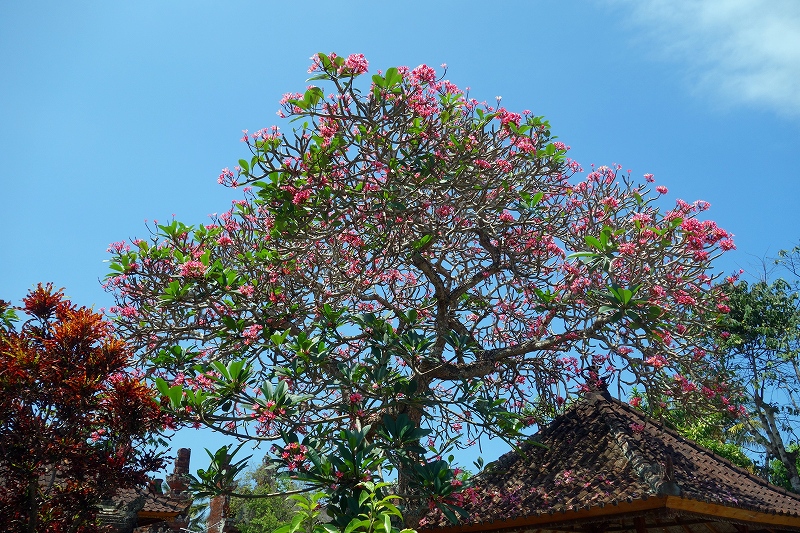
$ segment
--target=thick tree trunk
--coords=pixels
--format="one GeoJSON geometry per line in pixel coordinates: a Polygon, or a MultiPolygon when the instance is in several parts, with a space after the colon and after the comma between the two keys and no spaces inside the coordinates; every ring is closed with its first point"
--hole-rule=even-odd
{"type": "MultiPolygon", "coordinates": [[[[401,468],[398,471],[398,493],[404,497],[404,503],[403,518],[405,527],[417,530],[419,526],[419,522],[426,510],[420,498],[415,498],[416,491],[412,486],[413,473],[401,468]]],[[[416,427],[420,428],[424,413],[424,408],[416,405],[408,405],[405,413],[416,427]]],[[[426,382],[420,382],[418,386],[418,390],[426,388],[430,385],[426,382]]]]}

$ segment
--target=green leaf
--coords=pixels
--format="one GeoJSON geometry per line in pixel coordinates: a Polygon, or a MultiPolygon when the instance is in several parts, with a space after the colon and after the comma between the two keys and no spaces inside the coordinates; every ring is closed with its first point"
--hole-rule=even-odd
{"type": "Polygon", "coordinates": [[[358,518],[353,518],[350,522],[345,528],[343,532],[344,533],[350,533],[357,529],[362,524],[362,520],[358,518]]]}
{"type": "Polygon", "coordinates": [[[385,78],[386,82],[386,86],[390,88],[398,84],[402,81],[402,76],[399,72],[397,68],[391,66],[386,72],[385,78]]]}
{"type": "Polygon", "coordinates": [[[450,506],[440,505],[439,508],[448,519],[451,523],[456,524],[458,523],[458,520],[455,514],[449,507],[450,506]]]}
{"type": "Polygon", "coordinates": [[[423,249],[426,245],[432,241],[433,237],[432,235],[428,234],[429,235],[425,235],[415,242],[414,241],[413,246],[415,250],[419,250],[423,249]]]}
{"type": "Polygon", "coordinates": [[[179,385],[174,385],[167,390],[167,395],[171,402],[171,406],[175,409],[181,408],[181,401],[183,397],[183,388],[179,385]]]}
{"type": "Polygon", "coordinates": [[[160,377],[156,377],[155,381],[157,389],[163,396],[168,396],[169,385],[167,381],[160,377]]]}
{"type": "Polygon", "coordinates": [[[382,88],[386,87],[387,83],[385,79],[381,76],[377,74],[376,74],[372,76],[372,79],[375,85],[382,88]]]}
{"type": "Polygon", "coordinates": [[[590,246],[596,249],[601,250],[603,249],[603,246],[601,242],[596,238],[590,235],[586,235],[585,238],[585,242],[590,246]]]}

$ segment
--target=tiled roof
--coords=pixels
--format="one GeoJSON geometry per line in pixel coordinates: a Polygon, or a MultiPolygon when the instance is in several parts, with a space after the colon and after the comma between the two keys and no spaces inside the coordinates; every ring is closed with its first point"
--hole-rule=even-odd
{"type": "Polygon", "coordinates": [[[114,531],[131,532],[135,526],[148,526],[152,524],[165,524],[173,522],[176,518],[186,515],[191,504],[191,499],[186,495],[173,495],[156,492],[150,488],[133,488],[120,490],[113,499],[102,504],[98,516],[101,523],[108,526],[112,526],[114,531]]]}
{"type": "Polygon", "coordinates": [[[142,497],[143,503],[138,512],[155,513],[164,513],[167,515],[185,512],[192,502],[187,498],[179,498],[145,489],[127,489],[119,491],[114,498],[115,503],[125,505],[142,497]]]}
{"type": "MultiPolygon", "coordinates": [[[[800,529],[800,496],[777,487],[682,437],[676,433],[606,394],[592,393],[540,431],[516,452],[507,453],[475,478],[475,485],[463,507],[470,513],[461,525],[513,521],[521,518],[615,506],[632,509],[645,507],[637,503],[656,497],[672,503],[663,508],[693,509],[702,515],[709,509],[735,508],[751,512],[790,517],[781,519],[784,526],[800,529]],[[704,502],[700,507],[693,502],[704,502]]],[[[450,526],[445,518],[429,516],[422,522],[428,526],[450,526]]]]}

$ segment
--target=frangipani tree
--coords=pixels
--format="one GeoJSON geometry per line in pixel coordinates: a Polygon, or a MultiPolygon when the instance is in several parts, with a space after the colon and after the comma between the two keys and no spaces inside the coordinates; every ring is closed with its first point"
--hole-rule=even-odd
{"type": "MultiPolygon", "coordinates": [[[[642,383],[655,393],[690,394],[714,363],[696,346],[718,314],[727,310],[713,284],[712,259],[733,246],[729,233],[697,217],[709,204],[679,202],[671,209],[662,208],[666,187],[651,189],[652,175],[639,182],[616,167],[601,167],[584,174],[542,117],[477,101],[427,66],[391,68],[368,77],[365,57],[318,54],[311,68],[313,85],[304,92],[284,95],[279,114],[295,128],[285,134],[275,127],[243,135],[252,155],[218,177],[222,184],[244,187],[244,198],[206,225],[189,225],[176,221],[153,227],[150,239],[115,244],[107,287],[116,294],[118,327],[137,347],[175,408],[196,422],[240,438],[277,443],[276,461],[333,492],[331,509],[357,509],[357,488],[388,462],[401,470],[400,491],[444,504],[457,483],[447,465],[432,459],[444,444],[470,445],[484,433],[514,439],[525,426],[535,422],[539,406],[562,402],[567,395],[609,376],[642,383]]],[[[704,383],[716,396],[719,385],[704,383]]]]}

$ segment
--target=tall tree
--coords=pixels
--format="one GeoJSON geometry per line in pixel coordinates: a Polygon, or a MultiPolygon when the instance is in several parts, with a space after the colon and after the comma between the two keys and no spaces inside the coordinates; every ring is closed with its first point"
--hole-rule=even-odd
{"type": "Polygon", "coordinates": [[[0,438],[0,530],[24,532],[84,532],[99,531],[95,523],[97,504],[103,499],[112,497],[119,489],[141,485],[146,481],[146,472],[163,466],[162,459],[151,451],[143,451],[149,437],[162,427],[164,420],[153,391],[138,377],[127,374],[130,354],[124,342],[113,336],[111,325],[90,309],[73,305],[49,284],[30,291],[20,309],[27,318],[20,326],[16,311],[6,302],[0,301],[0,438]]]}
{"type": "Polygon", "coordinates": [[[797,466],[797,449],[789,446],[798,442],[797,428],[800,421],[800,400],[798,386],[800,379],[800,298],[787,281],[779,279],[771,283],[764,281],[749,284],[743,281],[730,287],[728,294],[731,311],[720,323],[719,346],[725,357],[724,365],[741,384],[754,422],[750,424],[750,431],[756,440],[766,451],[769,457],[779,460],[785,470],[788,482],[794,492],[800,492],[800,477],[797,466]]]}
{"type": "MultiPolygon", "coordinates": [[[[233,186],[245,185],[244,198],[206,225],[190,226],[176,220],[153,227],[151,239],[115,244],[107,287],[117,296],[118,328],[134,343],[178,413],[239,438],[277,443],[273,457],[284,469],[332,493],[328,510],[340,526],[362,511],[363,480],[378,481],[385,466],[400,469],[399,495],[443,507],[449,514],[457,485],[448,464],[436,458],[447,445],[469,446],[484,434],[514,440],[535,418],[537,406],[555,402],[605,376],[629,377],[655,390],[679,370],[687,403],[698,401],[696,381],[712,378],[714,361],[695,347],[725,305],[713,286],[712,259],[733,246],[729,233],[699,216],[709,204],[679,202],[664,209],[665,186],[651,187],[652,175],[640,181],[614,167],[592,168],[585,176],[542,117],[475,100],[427,66],[390,68],[364,80],[368,62],[358,53],[345,58],[318,53],[311,68],[313,87],[284,97],[279,114],[299,125],[286,135],[273,126],[243,136],[252,154],[232,171],[224,169],[218,181],[233,186]]],[[[204,473],[203,481],[212,486],[236,469],[204,473]]],[[[706,383],[716,400],[725,395],[719,384],[706,383]]],[[[406,500],[407,521],[413,524],[413,504],[406,500]]]]}

